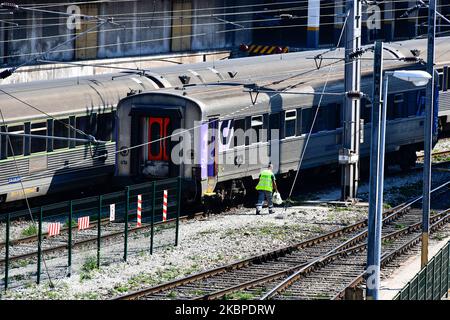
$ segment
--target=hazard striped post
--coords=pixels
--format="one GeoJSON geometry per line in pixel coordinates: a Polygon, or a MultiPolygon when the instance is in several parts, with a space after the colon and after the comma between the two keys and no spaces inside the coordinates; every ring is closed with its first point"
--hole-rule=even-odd
{"type": "Polygon", "coordinates": [[[140,194],[138,195],[137,206],[137,227],[141,227],[142,225],[142,195],[140,194]]]}
{"type": "Polygon", "coordinates": [[[89,216],[86,216],[78,218],[78,231],[85,230],[83,229],[88,229],[90,225],[90,218],[89,216]]]}
{"type": "Polygon", "coordinates": [[[165,222],[167,221],[167,204],[168,194],[168,190],[164,190],[163,195],[163,218],[162,216],[163,222],[165,222]]]}

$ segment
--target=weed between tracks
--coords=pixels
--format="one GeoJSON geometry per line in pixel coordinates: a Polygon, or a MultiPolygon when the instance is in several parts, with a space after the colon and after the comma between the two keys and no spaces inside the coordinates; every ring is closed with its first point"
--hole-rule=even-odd
{"type": "Polygon", "coordinates": [[[26,228],[22,230],[21,235],[26,237],[33,236],[37,235],[38,233],[37,226],[35,224],[31,224],[26,228]]]}
{"type": "Polygon", "coordinates": [[[92,256],[91,257],[87,257],[81,269],[80,280],[81,281],[85,280],[92,279],[92,275],[93,271],[97,270],[97,261],[96,257],[92,256]]]}

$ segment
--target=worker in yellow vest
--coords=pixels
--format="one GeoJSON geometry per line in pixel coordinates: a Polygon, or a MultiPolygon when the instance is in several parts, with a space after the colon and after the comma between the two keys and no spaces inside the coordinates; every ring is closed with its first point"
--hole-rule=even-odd
{"type": "Polygon", "coordinates": [[[261,214],[262,207],[265,199],[268,201],[269,215],[274,213],[273,208],[272,195],[273,191],[277,192],[277,188],[275,176],[273,173],[273,167],[270,162],[267,169],[261,171],[259,178],[259,182],[257,186],[256,185],[256,190],[258,190],[258,201],[256,205],[256,213],[257,215],[261,214]]]}

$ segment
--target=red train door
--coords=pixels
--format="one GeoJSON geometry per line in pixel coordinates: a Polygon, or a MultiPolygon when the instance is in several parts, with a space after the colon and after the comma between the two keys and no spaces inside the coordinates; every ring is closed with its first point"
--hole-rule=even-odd
{"type": "Polygon", "coordinates": [[[148,144],[143,155],[143,173],[148,176],[155,177],[167,177],[169,174],[170,147],[171,123],[171,119],[168,117],[148,117],[144,119],[144,139],[143,143],[148,144]]]}

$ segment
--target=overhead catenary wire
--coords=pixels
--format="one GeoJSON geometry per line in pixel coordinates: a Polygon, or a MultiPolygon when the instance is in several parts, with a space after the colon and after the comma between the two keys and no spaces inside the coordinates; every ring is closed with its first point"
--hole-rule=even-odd
{"type": "MultiPolygon", "coordinates": [[[[296,183],[298,178],[303,160],[314,128],[315,123],[317,119],[321,104],[323,100],[323,97],[327,87],[330,75],[334,65],[330,65],[323,89],[322,90],[322,94],[319,99],[318,105],[310,128],[303,148],[301,154],[297,168],[296,174],[289,193],[284,209],[284,213],[286,212],[288,204],[288,200],[290,200],[296,183]]],[[[342,40],[347,23],[349,15],[350,15],[350,11],[348,11],[341,32],[338,42],[337,47],[339,47],[342,40]]]]}

